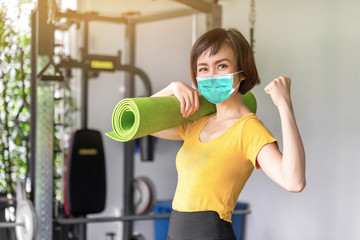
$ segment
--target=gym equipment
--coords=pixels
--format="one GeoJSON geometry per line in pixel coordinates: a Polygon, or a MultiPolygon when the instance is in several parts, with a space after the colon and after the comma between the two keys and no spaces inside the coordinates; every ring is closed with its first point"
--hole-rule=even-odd
{"type": "Polygon", "coordinates": [[[179,125],[186,122],[206,115],[215,111],[215,106],[206,101],[204,97],[200,97],[200,109],[193,115],[188,118],[189,119],[182,118],[180,111],[180,104],[178,100],[174,95],[170,97],[131,98],[121,100],[116,106],[113,112],[112,121],[113,132],[106,133],[106,135],[118,141],[129,141],[161,130],[179,125]]]}
{"type": "Polygon", "coordinates": [[[135,232],[132,234],[131,240],[145,240],[145,238],[141,233],[135,232]]]}
{"type": "Polygon", "coordinates": [[[0,223],[0,228],[15,228],[15,231],[17,240],[34,240],[36,235],[37,229],[37,219],[36,215],[35,210],[31,201],[26,198],[25,183],[23,180],[18,180],[17,184],[16,195],[17,206],[16,209],[16,221],[12,222],[0,223]]]}
{"type": "MultiPolygon", "coordinates": [[[[38,128],[44,128],[37,120],[40,109],[37,109],[37,90],[39,82],[49,81],[51,85],[55,81],[62,81],[66,80],[63,76],[38,74],[38,70],[42,67],[39,63],[44,59],[39,57],[47,56],[48,60],[53,59],[54,49],[55,45],[53,40],[54,38],[54,29],[66,31],[72,25],[83,26],[83,54],[80,62],[73,61],[69,62],[70,67],[62,67],[63,61],[55,65],[70,74],[72,68],[76,67],[82,69],[82,89],[87,89],[87,79],[95,76],[100,71],[109,71],[116,70],[130,72],[126,76],[126,97],[135,97],[135,80],[134,75],[137,74],[144,80],[145,80],[143,72],[138,69],[133,70],[135,63],[135,42],[136,24],[141,23],[192,15],[201,12],[206,13],[206,27],[209,29],[221,26],[221,6],[215,2],[211,3],[207,1],[189,1],[175,0],[187,6],[192,9],[182,9],[146,15],[114,17],[102,16],[94,12],[88,13],[81,13],[69,10],[63,13],[57,8],[54,0],[38,0],[38,5],[32,15],[31,66],[31,117],[30,152],[29,175],[31,186],[30,197],[33,201],[35,192],[37,201],[36,205],[39,218],[42,222],[41,227],[38,232],[39,238],[52,239],[49,235],[52,230],[52,223],[49,219],[53,212],[51,208],[52,204],[49,200],[49,195],[53,193],[52,188],[48,189],[52,184],[52,180],[44,181],[45,177],[42,177],[40,182],[35,176],[35,172],[45,172],[46,180],[50,169],[47,164],[45,170],[35,171],[35,166],[42,165],[38,163],[38,155],[42,155],[42,151],[37,151],[38,147],[38,128]],[[125,58],[128,65],[123,65],[119,66],[111,59],[98,58],[98,56],[92,56],[88,54],[88,26],[90,21],[98,21],[126,24],[126,39],[125,45],[127,50],[125,58]],[[45,192],[46,197],[41,198],[41,192],[45,192]],[[41,185],[47,185],[42,189],[41,185]],[[44,42],[48,42],[45,47],[44,42]],[[34,182],[38,182],[37,186],[34,182]]],[[[126,142],[124,154],[124,215],[133,215],[133,194],[132,190],[133,186],[133,142],[126,142]]],[[[123,239],[130,239],[132,232],[132,222],[125,222],[123,229],[123,239]]],[[[87,117],[87,110],[82,103],[81,127],[86,129],[87,117]]],[[[146,138],[144,149],[151,149],[151,138],[146,138]]],[[[42,157],[42,164],[49,163],[51,158],[46,152],[46,156],[42,157]]],[[[152,151],[145,151],[146,159],[151,159],[152,151]]],[[[87,97],[87,92],[83,91],[82,101],[86,101],[87,97]]],[[[42,136],[50,136],[50,132],[46,133],[46,127],[42,136]]],[[[49,121],[46,126],[53,122],[49,121]]],[[[146,87],[148,82],[144,81],[146,87]]],[[[151,95],[151,89],[149,88],[149,92],[151,95]]],[[[47,141],[49,146],[51,141],[47,141]]],[[[52,145],[48,150],[53,148],[52,145]]]]}
{"type": "Polygon", "coordinates": [[[34,203],[38,219],[38,226],[37,239],[52,239],[52,230],[53,232],[51,221],[53,217],[53,167],[54,145],[54,85],[48,82],[39,82],[37,85],[37,102],[36,106],[37,112],[36,124],[41,127],[36,128],[36,155],[37,161],[35,166],[36,170],[35,174],[36,178],[35,185],[35,199],[34,203]]]}
{"type": "Polygon", "coordinates": [[[151,136],[150,134],[139,139],[141,161],[145,162],[148,161],[152,161],[154,160],[155,142],[156,141],[155,137],[151,136]]]}
{"type": "MultiPolygon", "coordinates": [[[[96,130],[89,129],[85,127],[84,129],[77,130],[72,134],[67,154],[65,159],[64,176],[64,209],[67,215],[74,217],[84,217],[89,214],[102,212],[105,208],[106,198],[106,180],[105,157],[101,133],[96,130]]],[[[73,226],[72,232],[80,239],[86,239],[86,224],[73,226]]],[[[61,227],[61,229],[67,229],[61,227]]]]}
{"type": "Polygon", "coordinates": [[[142,215],[151,213],[156,203],[156,194],[155,187],[152,181],[148,178],[144,176],[140,176],[135,179],[133,184],[134,188],[134,200],[135,214],[138,215],[142,215]]]}
{"type": "Polygon", "coordinates": [[[255,0],[250,0],[250,11],[249,15],[250,31],[250,45],[253,51],[254,51],[254,45],[255,41],[254,36],[255,23],[256,19],[255,0]]]}
{"type": "MultiPolygon", "coordinates": [[[[138,220],[147,220],[164,219],[168,219],[170,216],[169,212],[168,214],[164,214],[136,215],[116,217],[88,218],[58,218],[53,220],[54,224],[66,225],[70,225],[88,223],[93,223],[116,222],[130,222],[138,220]]],[[[36,219],[35,214],[35,210],[30,207],[27,211],[23,211],[23,215],[18,216],[22,219],[26,219],[29,221],[25,222],[20,220],[16,223],[0,223],[0,228],[8,228],[14,227],[19,230],[23,229],[23,231],[27,235],[17,235],[18,240],[35,240],[37,225],[36,220],[32,223],[30,219],[36,219]]],[[[238,215],[249,214],[251,210],[245,209],[247,210],[235,210],[232,215],[238,215]]]]}
{"type": "MultiPolygon", "coordinates": [[[[162,219],[166,219],[170,217],[170,216],[169,212],[165,214],[161,214],[137,215],[133,215],[116,217],[112,217],[90,218],[60,218],[54,219],[54,223],[56,223],[62,225],[69,225],[86,223],[90,223],[111,222],[120,222],[118,221],[126,222],[130,222],[138,220],[147,220],[162,219]]],[[[250,210],[235,210],[232,215],[236,215],[249,214],[250,210]]]]}
{"type": "MultiPolygon", "coordinates": [[[[183,118],[180,112],[180,104],[176,96],[162,97],[130,98],[124,99],[119,102],[113,110],[112,123],[113,131],[105,133],[107,136],[118,141],[128,141],[151,134],[152,133],[180,125],[187,122],[215,112],[216,110],[216,106],[206,100],[204,96],[200,95],[199,98],[200,106],[199,110],[192,115],[188,119],[183,118]]],[[[257,106],[255,96],[250,92],[243,95],[243,100],[250,110],[255,113],[257,106]]]]}
{"type": "MultiPolygon", "coordinates": [[[[250,35],[250,39],[249,42],[254,55],[255,55],[255,39],[254,34],[255,36],[255,31],[256,13],[255,4],[255,0],[250,0],[250,6],[249,19],[250,27],[249,31],[250,35]]],[[[260,84],[260,78],[258,78],[258,80],[257,84],[260,84]]]]}
{"type": "Polygon", "coordinates": [[[17,226],[15,227],[16,235],[18,240],[32,240],[36,233],[37,226],[36,223],[37,222],[36,218],[35,211],[32,204],[29,200],[25,199],[24,199],[17,205],[16,220],[16,224],[17,226]]]}
{"type": "Polygon", "coordinates": [[[71,138],[71,142],[67,156],[64,180],[64,196],[65,194],[64,204],[65,210],[68,215],[84,215],[92,213],[97,213],[103,211],[105,207],[106,195],[106,184],[105,159],[101,133],[95,130],[86,129],[82,129],[74,132],[71,138]]]}

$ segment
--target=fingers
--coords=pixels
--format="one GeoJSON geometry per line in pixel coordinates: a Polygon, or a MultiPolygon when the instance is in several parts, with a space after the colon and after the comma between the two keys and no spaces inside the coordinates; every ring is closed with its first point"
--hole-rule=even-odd
{"type": "Polygon", "coordinates": [[[265,93],[268,95],[270,94],[271,86],[271,84],[272,82],[268,84],[264,89],[265,93]]]}
{"type": "Polygon", "coordinates": [[[185,101],[184,112],[182,112],[184,118],[187,118],[188,117],[192,107],[191,100],[189,97],[190,96],[185,96],[185,101]]]}
{"type": "Polygon", "coordinates": [[[181,112],[184,118],[187,118],[196,112],[199,108],[199,98],[198,93],[194,90],[189,93],[189,94],[184,96],[184,100],[181,104],[181,112]]]}
{"type": "Polygon", "coordinates": [[[276,78],[267,85],[264,89],[264,90],[266,94],[271,96],[272,99],[274,104],[279,107],[283,105],[284,104],[288,104],[291,102],[290,97],[290,89],[291,79],[288,77],[282,76],[278,76],[280,77],[276,78]]]}
{"type": "Polygon", "coordinates": [[[278,76],[280,77],[276,78],[267,85],[264,89],[265,93],[269,95],[270,93],[271,95],[271,91],[275,89],[289,89],[291,83],[291,79],[289,77],[283,76],[278,76]]]}
{"type": "Polygon", "coordinates": [[[173,92],[174,94],[178,99],[180,103],[180,111],[183,117],[187,118],[196,112],[199,108],[199,97],[197,91],[192,88],[186,84],[181,82],[176,82],[178,83],[173,84],[173,92]]]}
{"type": "Polygon", "coordinates": [[[185,98],[178,98],[180,103],[180,111],[183,117],[185,116],[185,109],[186,103],[185,98]]]}
{"type": "Polygon", "coordinates": [[[283,85],[285,86],[290,85],[291,81],[292,80],[288,77],[284,76],[279,76],[279,77],[274,79],[273,82],[273,83],[279,85],[277,84],[283,85]]]}
{"type": "Polygon", "coordinates": [[[195,91],[194,99],[195,107],[195,111],[199,110],[199,105],[200,107],[198,92],[195,91]]]}

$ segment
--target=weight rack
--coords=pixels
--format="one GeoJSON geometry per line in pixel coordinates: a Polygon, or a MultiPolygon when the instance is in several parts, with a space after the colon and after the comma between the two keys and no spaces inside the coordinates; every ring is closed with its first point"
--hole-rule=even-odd
{"type": "MultiPolygon", "coordinates": [[[[60,12],[56,7],[55,1],[38,0],[37,8],[32,15],[32,36],[31,43],[32,47],[31,58],[31,98],[30,149],[29,177],[31,181],[31,189],[30,198],[34,202],[39,222],[38,239],[51,239],[52,232],[53,194],[52,188],[53,178],[52,172],[54,147],[53,142],[54,129],[53,116],[54,112],[50,106],[54,100],[54,81],[65,81],[60,71],[51,75],[45,75],[43,70],[53,64],[52,60],[54,52],[54,32],[56,27],[66,29],[65,24],[57,27],[55,23],[59,19],[68,19],[67,23],[84,22],[84,48],[81,62],[72,62],[72,67],[79,67],[82,71],[82,104],[81,123],[84,128],[87,124],[87,86],[89,76],[85,66],[88,56],[88,22],[93,21],[99,21],[126,24],[126,54],[125,58],[128,65],[122,65],[119,70],[127,71],[125,87],[126,91],[125,97],[135,97],[135,79],[134,74],[143,74],[134,68],[135,62],[135,30],[138,23],[148,22],[193,15],[199,13],[206,13],[208,29],[221,26],[221,7],[216,2],[212,3],[204,0],[174,0],[192,8],[188,10],[171,11],[153,15],[133,17],[108,17],[90,13],[80,13],[72,11],[60,12]]],[[[124,216],[133,215],[133,191],[132,187],[134,170],[134,141],[124,143],[124,216]]],[[[133,231],[132,221],[125,221],[123,231],[123,239],[129,239],[133,231]]],[[[152,88],[148,86],[149,96],[152,88]]]]}

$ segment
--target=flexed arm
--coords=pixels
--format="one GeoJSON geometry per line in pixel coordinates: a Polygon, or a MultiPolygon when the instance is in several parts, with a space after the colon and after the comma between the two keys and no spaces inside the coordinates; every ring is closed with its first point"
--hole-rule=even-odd
{"type": "Polygon", "coordinates": [[[274,103],[277,107],[280,115],[283,140],[283,153],[281,154],[274,143],[264,146],[258,155],[257,161],[266,174],[273,180],[288,191],[295,192],[299,192],[303,190],[306,184],[305,171],[305,152],[299,131],[297,126],[290,95],[290,90],[291,80],[290,78],[281,76],[281,77],[275,79],[266,86],[265,89],[266,94],[270,95],[274,103]]]}

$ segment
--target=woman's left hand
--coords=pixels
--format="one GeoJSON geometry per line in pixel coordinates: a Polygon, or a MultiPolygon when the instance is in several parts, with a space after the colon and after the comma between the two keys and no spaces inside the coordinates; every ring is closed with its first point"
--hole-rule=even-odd
{"type": "Polygon", "coordinates": [[[264,90],[268,96],[269,95],[270,95],[275,105],[278,107],[282,106],[284,104],[289,104],[291,103],[290,92],[290,88],[291,80],[289,77],[281,76],[275,79],[266,86],[264,90]]]}
{"type": "Polygon", "coordinates": [[[266,94],[270,95],[274,103],[278,108],[280,115],[282,130],[283,153],[282,154],[274,143],[265,145],[260,151],[257,158],[259,165],[270,178],[289,191],[294,192],[301,192],[306,185],[305,168],[305,153],[300,134],[297,126],[293,109],[290,97],[290,87],[291,81],[289,77],[280,76],[268,84],[264,89],[266,94]]]}

